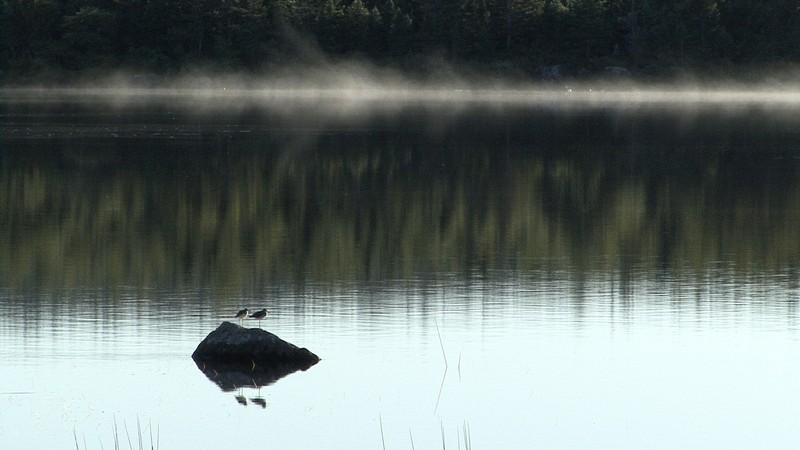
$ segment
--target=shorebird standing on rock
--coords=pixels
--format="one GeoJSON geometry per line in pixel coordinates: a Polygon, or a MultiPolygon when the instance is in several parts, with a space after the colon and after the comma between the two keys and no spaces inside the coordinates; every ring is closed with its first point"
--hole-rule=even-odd
{"type": "Polygon", "coordinates": [[[246,308],[241,310],[235,315],[235,319],[238,319],[240,322],[240,326],[243,322],[243,319],[247,317],[249,313],[249,310],[250,309],[246,308]]]}
{"type": "Polygon", "coordinates": [[[253,319],[257,319],[259,322],[259,328],[260,326],[260,321],[264,319],[267,315],[268,313],[266,309],[262,309],[260,310],[255,312],[250,315],[249,317],[253,319]]]}

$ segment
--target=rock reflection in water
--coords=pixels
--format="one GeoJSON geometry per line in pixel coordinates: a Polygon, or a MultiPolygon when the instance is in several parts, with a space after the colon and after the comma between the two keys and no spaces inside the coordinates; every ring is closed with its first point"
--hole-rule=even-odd
{"type": "Polygon", "coordinates": [[[224,392],[232,392],[242,388],[259,388],[272,385],[280,379],[295,372],[302,370],[295,365],[280,364],[272,365],[266,367],[254,365],[249,366],[241,364],[219,364],[207,363],[200,361],[195,361],[198,368],[203,373],[224,392]]]}

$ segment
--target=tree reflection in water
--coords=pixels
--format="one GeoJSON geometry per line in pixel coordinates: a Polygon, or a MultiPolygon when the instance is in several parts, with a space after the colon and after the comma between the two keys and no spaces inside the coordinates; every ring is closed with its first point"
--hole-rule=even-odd
{"type": "Polygon", "coordinates": [[[786,126],[792,119],[757,111],[671,110],[642,107],[634,111],[597,108],[573,112],[540,107],[451,113],[415,109],[348,122],[343,118],[313,121],[256,110],[221,113],[164,112],[93,115],[91,107],[73,109],[67,123],[48,122],[25,137],[10,131],[5,134],[0,162],[2,204],[0,274],[10,288],[98,285],[177,286],[201,284],[219,286],[263,285],[275,280],[372,281],[428,277],[436,274],[535,270],[614,271],[623,275],[639,265],[669,272],[701,273],[719,260],[731,260],[739,271],[778,271],[800,263],[800,187],[798,179],[797,127],[786,126]]]}

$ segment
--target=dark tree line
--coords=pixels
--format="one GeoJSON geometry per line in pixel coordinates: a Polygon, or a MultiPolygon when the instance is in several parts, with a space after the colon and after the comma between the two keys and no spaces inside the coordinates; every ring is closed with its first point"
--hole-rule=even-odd
{"type": "Polygon", "coordinates": [[[255,70],[287,61],[297,50],[298,38],[316,43],[322,51],[332,55],[359,56],[386,63],[404,64],[421,55],[439,55],[454,63],[463,62],[491,68],[511,67],[530,73],[543,66],[563,65],[588,71],[610,65],[642,70],[674,67],[701,68],[705,65],[751,65],[800,62],[800,0],[0,0],[0,69],[6,74],[26,75],[42,70],[79,71],[96,68],[132,68],[170,72],[194,64],[213,64],[230,69],[255,70]]]}

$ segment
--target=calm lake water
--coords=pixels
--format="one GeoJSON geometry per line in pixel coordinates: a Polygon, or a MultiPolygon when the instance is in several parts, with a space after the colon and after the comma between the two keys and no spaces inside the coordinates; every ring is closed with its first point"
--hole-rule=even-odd
{"type": "Polygon", "coordinates": [[[800,116],[792,104],[646,101],[560,101],[557,96],[505,92],[500,102],[464,93],[390,103],[384,99],[301,93],[63,92],[54,95],[3,91],[0,112],[0,449],[99,448],[274,448],[278,449],[785,448],[800,447],[800,136],[800,116]],[[205,336],[242,307],[271,310],[262,327],[321,356],[321,363],[268,385],[223,390],[202,373],[189,356],[205,336]]]}

